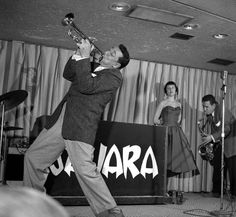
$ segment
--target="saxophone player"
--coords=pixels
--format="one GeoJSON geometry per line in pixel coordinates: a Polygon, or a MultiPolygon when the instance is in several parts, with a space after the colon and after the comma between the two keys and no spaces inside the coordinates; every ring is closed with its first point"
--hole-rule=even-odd
{"type": "MultiPolygon", "coordinates": [[[[202,99],[202,103],[204,114],[210,128],[211,133],[203,137],[204,142],[210,142],[214,144],[214,150],[213,148],[214,157],[212,161],[213,169],[213,178],[212,176],[213,187],[212,192],[214,196],[220,196],[221,190],[221,148],[222,126],[222,111],[221,107],[216,100],[214,96],[209,94],[210,95],[205,95],[202,99]]],[[[225,109],[224,134],[225,141],[224,145],[225,169],[224,171],[228,171],[229,175],[230,191],[231,195],[235,197],[236,195],[236,126],[236,119],[229,110],[225,109]]]]}

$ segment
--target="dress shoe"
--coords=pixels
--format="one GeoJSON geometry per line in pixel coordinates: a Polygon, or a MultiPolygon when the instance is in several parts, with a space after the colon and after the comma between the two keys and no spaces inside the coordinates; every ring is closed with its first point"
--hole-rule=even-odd
{"type": "Polygon", "coordinates": [[[103,211],[105,212],[100,213],[97,215],[95,216],[100,217],[125,217],[121,209],[117,207],[114,207],[114,208],[107,210],[103,211]]]}
{"type": "Polygon", "coordinates": [[[109,215],[109,217],[125,217],[123,214],[122,210],[120,208],[116,207],[112,209],[111,209],[108,211],[109,215]]]}
{"type": "Polygon", "coordinates": [[[220,196],[220,193],[215,192],[211,192],[210,195],[210,197],[220,198],[221,194],[220,196]]]}
{"type": "Polygon", "coordinates": [[[231,201],[235,202],[236,200],[236,195],[231,195],[230,198],[231,201]]]}

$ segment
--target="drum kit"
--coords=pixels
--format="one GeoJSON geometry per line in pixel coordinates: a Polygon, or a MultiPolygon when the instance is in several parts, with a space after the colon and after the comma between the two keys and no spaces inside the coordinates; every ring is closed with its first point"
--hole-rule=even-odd
{"type": "Polygon", "coordinates": [[[6,140],[6,136],[4,136],[8,131],[17,130],[22,130],[23,128],[14,126],[4,125],[5,121],[5,112],[12,109],[17,106],[25,100],[28,95],[27,91],[23,90],[16,90],[4,94],[0,96],[1,121],[0,140],[0,181],[2,185],[6,185],[6,168],[7,162],[8,148],[9,150],[8,144],[6,140]]]}

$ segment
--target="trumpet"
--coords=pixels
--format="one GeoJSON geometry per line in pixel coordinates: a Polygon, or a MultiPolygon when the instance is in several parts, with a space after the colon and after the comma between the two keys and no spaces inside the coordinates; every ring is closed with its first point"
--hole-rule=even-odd
{"type": "MultiPolygon", "coordinates": [[[[213,153],[214,144],[211,142],[202,142],[198,147],[198,152],[203,160],[205,160],[211,162],[214,157],[214,151],[213,153]]],[[[202,120],[199,120],[197,124],[198,124],[198,128],[200,133],[202,137],[207,136],[209,132],[207,132],[206,120],[204,119],[200,119],[202,120]]]]}
{"type": "Polygon", "coordinates": [[[93,51],[91,53],[92,56],[100,61],[102,59],[103,53],[94,43],[95,40],[96,42],[96,39],[92,37],[89,37],[78,28],[73,21],[74,19],[74,14],[72,13],[68,13],[61,22],[63,26],[70,26],[69,31],[68,29],[68,34],[72,39],[74,41],[77,43],[78,43],[82,40],[80,39],[87,39],[94,47],[93,51]],[[95,56],[96,54],[96,58],[95,56]]]}

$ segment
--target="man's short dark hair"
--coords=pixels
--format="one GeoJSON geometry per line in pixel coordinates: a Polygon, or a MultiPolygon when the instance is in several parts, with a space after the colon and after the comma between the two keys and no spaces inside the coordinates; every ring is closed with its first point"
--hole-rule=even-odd
{"type": "Polygon", "coordinates": [[[120,69],[121,69],[128,65],[128,64],[130,60],[129,52],[128,51],[126,47],[122,44],[121,45],[120,43],[119,48],[121,51],[123,55],[123,57],[120,57],[118,60],[118,61],[120,64],[119,70],[120,69]]]}
{"type": "Polygon", "coordinates": [[[216,104],[217,104],[217,102],[214,96],[210,94],[207,94],[209,95],[204,95],[206,96],[202,97],[202,102],[204,102],[209,101],[211,105],[216,104]]]}

